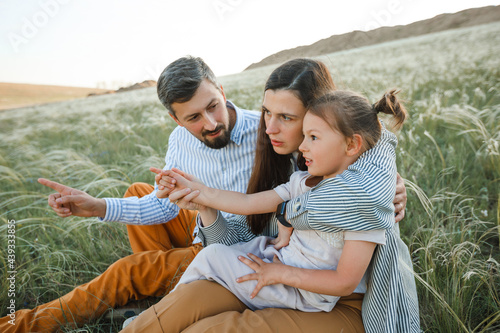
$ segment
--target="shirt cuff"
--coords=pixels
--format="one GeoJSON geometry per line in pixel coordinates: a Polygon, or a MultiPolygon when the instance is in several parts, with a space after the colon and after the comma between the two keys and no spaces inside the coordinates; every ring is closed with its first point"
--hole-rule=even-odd
{"type": "Polygon", "coordinates": [[[292,199],[287,203],[286,208],[286,214],[285,218],[295,229],[300,230],[312,230],[312,229],[308,222],[308,217],[307,204],[309,197],[310,192],[307,192],[297,197],[292,199]]]}
{"type": "Polygon", "coordinates": [[[225,219],[222,215],[220,211],[218,211],[216,220],[210,225],[206,227],[202,227],[200,216],[198,213],[197,220],[197,224],[199,228],[198,236],[202,242],[203,247],[211,244],[220,242],[221,236],[227,234],[228,232],[227,224],[225,219]]]}
{"type": "Polygon", "coordinates": [[[104,199],[106,203],[106,212],[104,218],[99,218],[100,221],[110,222],[112,221],[116,222],[118,221],[119,223],[122,214],[122,210],[121,199],[115,198],[104,198],[104,199]]]}

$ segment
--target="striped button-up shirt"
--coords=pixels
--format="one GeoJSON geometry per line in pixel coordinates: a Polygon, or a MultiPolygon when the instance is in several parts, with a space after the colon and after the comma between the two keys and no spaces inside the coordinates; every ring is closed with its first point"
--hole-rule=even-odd
{"type": "MultiPolygon", "coordinates": [[[[211,149],[192,135],[183,127],[179,126],[174,129],[169,137],[168,148],[165,159],[165,170],[177,168],[200,179],[207,186],[241,192],[246,192],[253,165],[260,112],[240,109],[228,101],[228,106],[236,111],[236,123],[231,132],[230,141],[228,145],[220,149],[211,149]]],[[[104,221],[113,221],[131,224],[146,225],[164,223],[176,217],[179,211],[179,207],[173,204],[167,199],[160,199],[156,198],[157,184],[151,194],[141,198],[134,197],[124,198],[105,198],[107,207],[104,221]]],[[[231,217],[231,214],[223,213],[225,217],[231,217]]]]}

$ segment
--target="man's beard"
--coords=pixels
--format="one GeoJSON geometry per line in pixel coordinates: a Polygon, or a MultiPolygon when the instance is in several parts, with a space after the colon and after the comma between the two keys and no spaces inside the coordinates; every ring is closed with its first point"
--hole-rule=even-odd
{"type": "Polygon", "coordinates": [[[202,133],[203,140],[202,140],[204,144],[210,148],[215,149],[219,149],[223,148],[229,143],[230,139],[231,132],[228,130],[226,128],[223,124],[219,124],[214,131],[207,131],[202,133]],[[218,132],[220,130],[221,130],[221,134],[217,137],[211,140],[206,137],[207,135],[218,132]]]}

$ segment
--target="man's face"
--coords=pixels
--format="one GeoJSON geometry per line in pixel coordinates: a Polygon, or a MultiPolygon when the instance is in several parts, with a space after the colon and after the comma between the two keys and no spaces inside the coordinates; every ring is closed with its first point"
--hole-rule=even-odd
{"type": "Polygon", "coordinates": [[[229,114],[226,105],[226,99],[224,93],[207,80],[203,80],[191,100],[183,103],[173,103],[171,106],[175,113],[175,117],[171,115],[178,125],[185,127],[190,133],[209,147],[215,149],[219,149],[224,147],[229,143],[230,137],[230,133],[229,114]]]}

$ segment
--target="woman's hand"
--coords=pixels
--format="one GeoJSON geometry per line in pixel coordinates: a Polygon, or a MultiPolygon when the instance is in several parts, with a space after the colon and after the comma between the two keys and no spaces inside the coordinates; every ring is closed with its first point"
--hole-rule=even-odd
{"type": "Polygon", "coordinates": [[[201,222],[201,226],[206,227],[214,223],[217,218],[218,211],[216,209],[192,202],[196,198],[200,195],[200,190],[193,191],[187,187],[186,189],[175,191],[171,193],[169,197],[170,201],[178,206],[182,209],[195,210],[199,212],[199,217],[201,222]]]}
{"type": "Polygon", "coordinates": [[[197,188],[200,184],[203,185],[203,183],[195,177],[180,170],[176,168],[169,170],[164,170],[152,167],[149,170],[157,174],[155,177],[155,181],[158,186],[158,189],[155,195],[159,198],[169,198],[170,193],[174,191],[182,190],[188,188],[197,188]]]}
{"type": "Polygon", "coordinates": [[[200,191],[192,191],[189,187],[181,190],[175,190],[169,194],[169,201],[178,206],[182,209],[192,210],[196,210],[201,211],[208,208],[204,206],[191,201],[200,195],[200,191]]]}
{"type": "Polygon", "coordinates": [[[251,280],[256,280],[258,281],[257,285],[251,294],[249,298],[254,298],[264,286],[266,286],[281,283],[280,279],[283,274],[283,267],[287,266],[285,265],[275,256],[272,263],[267,263],[258,257],[248,252],[249,259],[245,257],[241,256],[238,257],[239,260],[256,272],[241,277],[236,280],[239,283],[251,280]]]}
{"type": "Polygon", "coordinates": [[[401,221],[404,217],[405,215],[405,209],[407,201],[407,196],[406,189],[403,178],[398,173],[397,176],[396,188],[396,192],[395,197],[393,202],[394,204],[396,216],[395,214],[395,222],[397,223],[401,221]]]}

